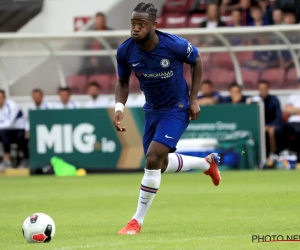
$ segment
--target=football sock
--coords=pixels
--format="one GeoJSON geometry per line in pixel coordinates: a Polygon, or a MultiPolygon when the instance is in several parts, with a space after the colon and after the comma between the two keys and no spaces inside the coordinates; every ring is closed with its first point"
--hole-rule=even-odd
{"type": "Polygon", "coordinates": [[[188,156],[183,155],[175,153],[171,153],[169,154],[168,155],[168,165],[164,173],[170,173],[183,172],[188,171],[192,169],[196,169],[205,171],[209,169],[210,165],[207,161],[203,158],[188,156]]]}
{"type": "Polygon", "coordinates": [[[142,225],[147,212],[157,192],[160,185],[161,179],[161,170],[151,170],[145,169],[144,177],[143,177],[140,189],[140,193],[139,196],[137,209],[135,214],[132,219],[136,219],[138,221],[139,225],[142,225]]]}

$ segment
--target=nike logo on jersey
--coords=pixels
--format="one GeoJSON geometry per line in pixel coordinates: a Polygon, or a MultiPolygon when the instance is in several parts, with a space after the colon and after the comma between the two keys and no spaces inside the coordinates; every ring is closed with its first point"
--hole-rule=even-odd
{"type": "Polygon", "coordinates": [[[171,139],[175,139],[174,138],[167,135],[165,135],[165,138],[171,139]]]}
{"type": "Polygon", "coordinates": [[[134,67],[140,64],[141,63],[136,63],[134,64],[133,62],[132,66],[134,67]]]}

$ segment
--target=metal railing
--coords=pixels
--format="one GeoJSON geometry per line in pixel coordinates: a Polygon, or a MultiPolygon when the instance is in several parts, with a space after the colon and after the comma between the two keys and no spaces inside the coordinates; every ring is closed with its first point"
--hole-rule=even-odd
{"type": "MultiPolygon", "coordinates": [[[[66,86],[66,75],[60,62],[60,58],[64,57],[105,56],[110,58],[116,71],[117,64],[115,56],[117,50],[111,46],[110,40],[112,39],[120,43],[131,35],[127,29],[120,31],[104,31],[96,32],[92,31],[63,34],[40,34],[2,33],[0,37],[0,79],[5,85],[6,90],[9,91],[9,86],[13,85],[16,79],[9,76],[15,72],[10,72],[5,65],[6,63],[4,59],[11,58],[39,58],[50,59],[54,67],[61,86],[66,86]],[[75,43],[79,40],[82,44],[85,39],[97,39],[102,46],[101,50],[89,50],[83,49],[83,46],[67,46],[75,43]],[[35,44],[39,44],[43,46],[43,50],[36,48],[35,44]]],[[[228,52],[231,58],[236,78],[239,83],[243,84],[243,78],[241,72],[241,66],[237,57],[237,52],[256,51],[289,51],[297,73],[298,79],[300,78],[300,68],[298,54],[300,47],[300,26],[296,25],[288,26],[281,26],[248,27],[232,28],[203,29],[195,28],[162,30],[164,31],[184,37],[191,41],[204,39],[211,37],[220,44],[216,45],[208,46],[198,46],[199,53],[211,53],[228,52]],[[269,37],[269,44],[235,45],[231,43],[232,37],[242,39],[250,39],[264,37],[269,37]]],[[[30,63],[28,63],[28,70],[30,73],[30,63]]],[[[20,75],[17,78],[18,80],[24,76],[20,75]]]]}

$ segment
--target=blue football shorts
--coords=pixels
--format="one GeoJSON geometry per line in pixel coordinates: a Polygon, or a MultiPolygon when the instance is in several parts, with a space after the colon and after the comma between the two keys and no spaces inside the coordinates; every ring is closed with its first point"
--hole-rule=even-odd
{"type": "Polygon", "coordinates": [[[145,112],[145,121],[143,141],[144,154],[146,154],[148,150],[150,143],[154,141],[164,145],[169,148],[171,153],[176,151],[176,146],[178,142],[185,130],[189,124],[189,110],[181,110],[183,111],[169,112],[165,112],[161,113],[157,112],[145,112]]]}

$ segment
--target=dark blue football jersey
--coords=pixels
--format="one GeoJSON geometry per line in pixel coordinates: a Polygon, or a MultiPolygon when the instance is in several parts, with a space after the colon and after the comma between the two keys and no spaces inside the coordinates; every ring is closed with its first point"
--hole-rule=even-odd
{"type": "Polygon", "coordinates": [[[117,52],[118,74],[120,78],[125,78],[129,77],[132,70],[140,82],[140,87],[144,94],[146,99],[146,102],[144,106],[145,111],[168,111],[181,109],[181,110],[189,108],[189,93],[183,70],[183,63],[194,64],[199,51],[190,43],[186,39],[170,34],[158,31],[156,33],[159,38],[159,44],[152,50],[147,52],[139,48],[132,38],[128,39],[120,45],[117,52]]]}

